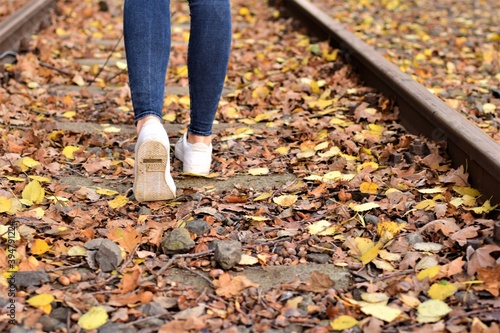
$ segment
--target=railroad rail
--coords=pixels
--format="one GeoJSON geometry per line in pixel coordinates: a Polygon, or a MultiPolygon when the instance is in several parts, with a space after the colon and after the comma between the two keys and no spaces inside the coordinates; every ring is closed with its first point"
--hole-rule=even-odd
{"type": "Polygon", "coordinates": [[[22,40],[40,29],[41,25],[47,18],[50,12],[56,5],[56,0],[32,0],[0,23],[0,54],[9,51],[13,51],[18,49],[22,40]]]}
{"type": "Polygon", "coordinates": [[[464,165],[471,176],[471,183],[481,191],[486,198],[492,198],[493,202],[500,203],[500,145],[433,94],[424,87],[413,80],[369,45],[362,41],[314,5],[309,0],[285,0],[280,3],[290,14],[301,21],[310,29],[312,33],[323,39],[328,39],[331,45],[342,50],[349,58],[367,84],[377,88],[387,96],[395,100],[400,110],[400,117],[402,125],[409,131],[415,134],[421,134],[432,140],[447,142],[447,152],[455,166],[464,165]]]}

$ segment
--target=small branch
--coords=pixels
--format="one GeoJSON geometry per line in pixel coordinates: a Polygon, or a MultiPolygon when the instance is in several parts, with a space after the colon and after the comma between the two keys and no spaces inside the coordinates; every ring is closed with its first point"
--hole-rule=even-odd
{"type": "Polygon", "coordinates": [[[67,270],[79,267],[85,265],[85,262],[83,262],[69,266],[64,266],[52,269],[53,270],[48,270],[47,273],[50,273],[63,270],[67,270]]]}
{"type": "Polygon", "coordinates": [[[176,254],[172,256],[169,260],[156,274],[143,279],[141,279],[141,283],[144,282],[150,281],[154,279],[158,276],[165,272],[174,262],[176,260],[182,258],[196,258],[211,254],[215,251],[213,250],[208,250],[199,253],[189,254],[176,254]]]}
{"type": "Polygon", "coordinates": [[[189,269],[186,265],[179,265],[179,267],[185,270],[198,276],[208,282],[211,287],[215,287],[214,283],[204,275],[194,270],[189,269]]]}
{"type": "Polygon", "coordinates": [[[447,320],[446,325],[447,325],[451,324],[454,320],[465,317],[469,317],[470,318],[475,315],[482,314],[490,313],[499,312],[500,310],[499,308],[495,308],[491,309],[479,309],[475,310],[465,313],[460,314],[453,316],[447,320]]]}

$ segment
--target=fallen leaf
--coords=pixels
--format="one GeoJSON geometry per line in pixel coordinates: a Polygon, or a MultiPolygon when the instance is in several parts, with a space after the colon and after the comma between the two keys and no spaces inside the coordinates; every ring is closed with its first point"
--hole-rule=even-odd
{"type": "Polygon", "coordinates": [[[91,330],[96,329],[100,327],[105,324],[108,320],[108,315],[105,307],[101,306],[94,306],[89,309],[89,311],[81,316],[78,321],[78,325],[82,328],[86,330],[91,330]]]}
{"type": "Polygon", "coordinates": [[[418,312],[417,317],[417,321],[420,323],[430,323],[438,321],[445,316],[450,312],[451,312],[451,308],[447,304],[440,300],[435,300],[431,299],[420,304],[417,309],[418,312]]]}
{"type": "Polygon", "coordinates": [[[356,326],[359,322],[354,318],[350,316],[347,315],[343,315],[336,318],[332,321],[330,323],[331,328],[334,330],[342,331],[350,328],[356,326]]]}

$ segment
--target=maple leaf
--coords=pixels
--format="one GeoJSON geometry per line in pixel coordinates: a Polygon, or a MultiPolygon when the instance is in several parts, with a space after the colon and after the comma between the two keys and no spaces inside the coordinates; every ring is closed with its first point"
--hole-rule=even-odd
{"type": "Polygon", "coordinates": [[[218,280],[213,281],[216,288],[216,294],[223,297],[230,298],[234,296],[238,295],[245,289],[251,287],[257,288],[260,286],[252,282],[244,276],[237,276],[233,278],[227,273],[223,273],[225,274],[220,275],[218,280]]]}
{"type": "Polygon", "coordinates": [[[500,278],[499,280],[500,272],[500,264],[498,264],[493,267],[477,267],[478,276],[478,280],[482,280],[483,284],[475,287],[476,290],[485,290],[491,293],[495,297],[500,296],[500,278]]]}
{"type": "Polygon", "coordinates": [[[124,248],[127,253],[131,253],[140,242],[141,242],[142,238],[132,226],[128,225],[125,229],[111,229],[107,236],[109,239],[114,241],[124,248]]]}

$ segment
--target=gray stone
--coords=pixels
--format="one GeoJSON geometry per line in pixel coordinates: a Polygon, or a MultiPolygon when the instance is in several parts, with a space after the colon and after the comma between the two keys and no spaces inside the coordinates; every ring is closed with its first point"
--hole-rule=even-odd
{"type": "Polygon", "coordinates": [[[370,214],[366,214],[364,217],[365,222],[373,224],[377,224],[379,222],[379,218],[377,216],[370,214]]]}
{"type": "Polygon", "coordinates": [[[155,316],[159,315],[164,314],[167,312],[160,303],[156,302],[149,302],[151,303],[141,305],[137,310],[143,313],[147,316],[155,316]]]}
{"type": "Polygon", "coordinates": [[[10,329],[10,333],[39,333],[40,331],[36,329],[31,329],[26,327],[20,326],[14,326],[10,329]]]}
{"type": "Polygon", "coordinates": [[[189,231],[184,228],[177,228],[172,230],[172,232],[165,237],[161,243],[165,253],[173,254],[178,253],[185,253],[195,247],[195,243],[190,237],[189,231]]]}
{"type": "Polygon", "coordinates": [[[123,259],[121,254],[121,250],[119,246],[111,240],[107,239],[99,238],[101,239],[95,239],[88,242],[84,245],[87,249],[91,251],[95,251],[95,255],[87,253],[87,258],[90,264],[94,259],[94,265],[98,266],[103,272],[110,272],[118,267],[121,263],[123,259]]]}
{"type": "Polygon", "coordinates": [[[195,234],[199,236],[201,236],[209,232],[211,228],[211,227],[207,222],[202,219],[198,219],[191,221],[186,224],[186,229],[195,234]]]}
{"type": "Polygon", "coordinates": [[[151,215],[151,211],[148,207],[144,206],[141,206],[138,213],[140,215],[151,215]]]}
{"type": "Polygon", "coordinates": [[[66,322],[67,318],[71,315],[71,311],[69,308],[63,307],[59,307],[50,312],[50,317],[62,322],[66,322]]]}
{"type": "Polygon", "coordinates": [[[6,305],[9,304],[9,299],[2,297],[0,297],[0,308],[2,308],[6,305]]]}
{"type": "Polygon", "coordinates": [[[19,287],[38,286],[45,282],[49,282],[49,278],[44,270],[39,270],[35,271],[24,271],[15,273],[14,277],[15,279],[15,286],[19,287]]]}
{"type": "Polygon", "coordinates": [[[418,232],[415,232],[408,234],[406,237],[408,241],[409,245],[413,246],[414,244],[424,242],[424,239],[421,234],[417,233],[418,232]]]}
{"type": "Polygon", "coordinates": [[[49,332],[56,331],[54,330],[66,328],[66,325],[62,322],[52,317],[46,315],[41,317],[39,322],[41,323],[44,331],[49,332]]]}
{"type": "Polygon", "coordinates": [[[99,333],[135,333],[137,330],[132,327],[127,326],[123,324],[117,324],[109,322],[108,321],[105,325],[101,326],[98,330],[99,333]]]}
{"type": "Polygon", "coordinates": [[[158,318],[157,318],[151,317],[153,318],[148,318],[135,324],[135,326],[142,329],[143,328],[157,328],[163,326],[165,323],[165,321],[158,318]]]}
{"type": "Polygon", "coordinates": [[[323,253],[310,253],[306,255],[307,259],[320,264],[324,264],[328,262],[330,260],[331,256],[327,254],[323,253]]]}
{"type": "Polygon", "coordinates": [[[224,269],[230,269],[237,265],[241,259],[242,255],[242,247],[240,242],[233,240],[228,241],[215,241],[215,249],[214,256],[217,263],[224,269]]]}

